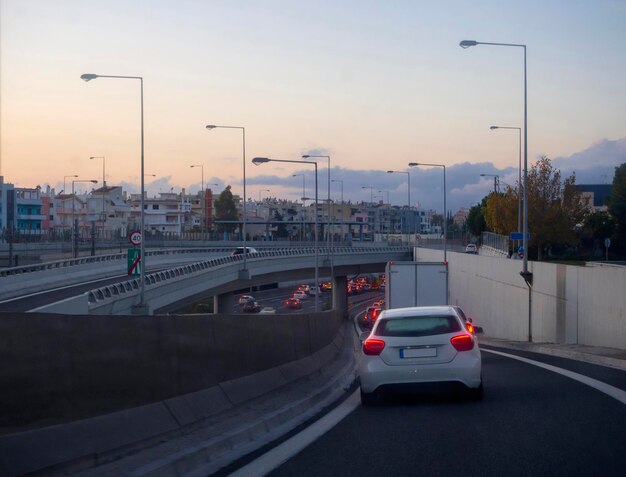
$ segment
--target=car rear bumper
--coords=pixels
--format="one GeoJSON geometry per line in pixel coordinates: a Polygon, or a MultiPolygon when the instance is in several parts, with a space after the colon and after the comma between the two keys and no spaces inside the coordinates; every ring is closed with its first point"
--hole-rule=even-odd
{"type": "Polygon", "coordinates": [[[358,365],[358,372],[361,384],[361,388],[364,393],[371,393],[382,387],[389,387],[393,385],[406,385],[424,383],[459,383],[469,388],[478,388],[481,383],[481,360],[479,351],[475,350],[471,352],[459,352],[451,362],[438,364],[392,365],[385,364],[380,357],[362,355],[358,365]]]}

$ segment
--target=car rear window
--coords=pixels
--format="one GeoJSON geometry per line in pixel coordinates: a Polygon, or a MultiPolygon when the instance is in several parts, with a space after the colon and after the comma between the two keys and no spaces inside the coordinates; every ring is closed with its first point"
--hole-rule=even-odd
{"type": "Polygon", "coordinates": [[[383,320],[379,322],[376,331],[376,335],[381,336],[397,337],[408,336],[415,337],[450,333],[463,330],[457,318],[451,315],[435,315],[433,316],[417,316],[383,320]]]}

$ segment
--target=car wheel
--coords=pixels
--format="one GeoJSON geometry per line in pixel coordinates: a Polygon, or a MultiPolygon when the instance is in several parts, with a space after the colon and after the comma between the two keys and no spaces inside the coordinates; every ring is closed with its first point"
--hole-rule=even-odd
{"type": "Polygon", "coordinates": [[[483,391],[483,384],[481,380],[481,385],[477,388],[468,388],[466,394],[467,398],[470,400],[474,401],[478,401],[483,399],[484,392],[483,391]]]}
{"type": "Polygon", "coordinates": [[[364,393],[361,388],[360,394],[361,402],[362,406],[370,406],[378,404],[381,402],[381,397],[379,393],[378,392],[368,393],[364,393]]]}

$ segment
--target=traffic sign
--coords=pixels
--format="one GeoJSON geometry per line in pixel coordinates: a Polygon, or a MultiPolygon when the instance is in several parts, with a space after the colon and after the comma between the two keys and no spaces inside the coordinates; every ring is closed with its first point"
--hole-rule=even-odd
{"type": "Polygon", "coordinates": [[[139,276],[140,274],[141,260],[140,249],[133,248],[129,248],[127,258],[127,270],[129,276],[139,276]]]}
{"type": "Polygon", "coordinates": [[[606,238],[604,242],[605,247],[608,248],[610,247],[611,243],[611,242],[610,238],[606,238]]]}
{"type": "MultiPolygon", "coordinates": [[[[511,232],[510,235],[510,240],[523,240],[523,232],[511,232]]],[[[527,236],[527,240],[530,240],[530,233],[528,233],[527,236]]]]}
{"type": "Polygon", "coordinates": [[[132,231],[129,235],[129,239],[130,243],[137,246],[141,244],[142,240],[142,235],[140,231],[132,231]]]}

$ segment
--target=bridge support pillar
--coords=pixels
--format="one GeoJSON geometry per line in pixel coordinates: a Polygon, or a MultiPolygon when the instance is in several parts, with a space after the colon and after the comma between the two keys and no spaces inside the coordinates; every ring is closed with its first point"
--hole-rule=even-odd
{"type": "Polygon", "coordinates": [[[346,318],[348,313],[347,287],[347,278],[344,274],[344,276],[336,276],[332,277],[332,308],[335,310],[342,310],[346,318]]]}
{"type": "Polygon", "coordinates": [[[221,294],[214,296],[213,305],[213,312],[217,314],[218,313],[224,313],[229,314],[233,313],[234,305],[234,294],[231,292],[227,293],[221,294]]]}

